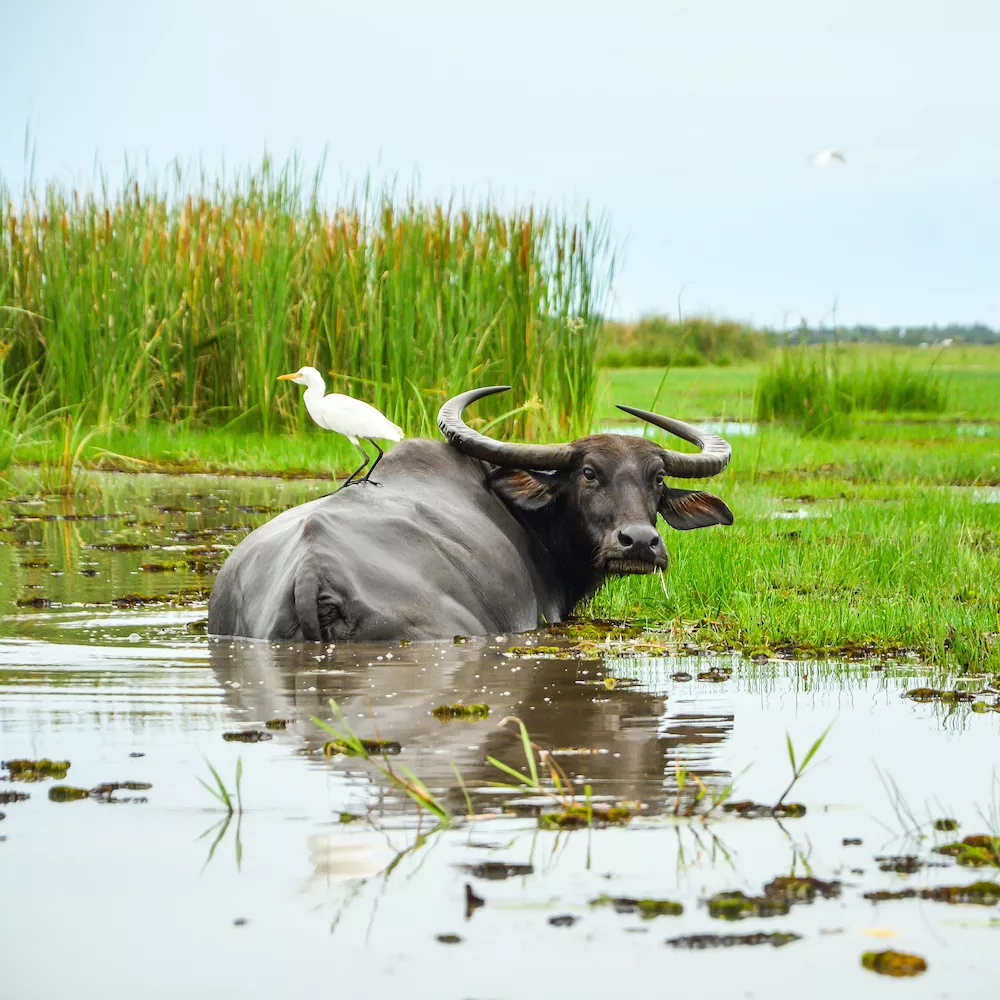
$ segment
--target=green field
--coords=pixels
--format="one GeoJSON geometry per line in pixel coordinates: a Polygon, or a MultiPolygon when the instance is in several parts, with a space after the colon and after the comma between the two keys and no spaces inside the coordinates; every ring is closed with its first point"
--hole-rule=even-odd
{"type": "Polygon", "coordinates": [[[615,261],[604,228],[554,212],[432,202],[362,188],[328,211],[302,176],[264,163],[257,171],[225,183],[166,191],[129,182],[116,195],[74,193],[58,186],[26,193],[20,206],[0,190],[0,487],[7,495],[84,494],[94,489],[88,470],[263,473],[331,479],[356,465],[351,445],[307,420],[298,387],[276,381],[278,375],[312,361],[329,376],[329,386],[373,401],[412,435],[436,435],[436,409],[452,392],[503,381],[515,389],[468,415],[475,426],[495,417],[494,435],[548,441],[632,424],[614,405],[626,403],[694,422],[718,423],[734,448],[731,467],[710,485],[735,511],[734,527],[668,535],[674,564],[666,578],[616,580],[593,601],[593,613],[682,628],[713,644],[761,648],[911,650],[929,662],[969,670],[1000,668],[1000,347],[954,345],[941,349],[858,343],[778,349],[774,336],[720,321],[647,319],[640,329],[611,324],[602,336],[601,310],[615,261]],[[686,358],[692,367],[597,369],[597,356],[610,344],[625,354],[686,358]]]}

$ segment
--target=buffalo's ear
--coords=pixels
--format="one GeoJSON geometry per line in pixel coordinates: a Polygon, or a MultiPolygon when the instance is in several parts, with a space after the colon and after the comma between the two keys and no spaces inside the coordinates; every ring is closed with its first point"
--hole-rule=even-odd
{"type": "Polygon", "coordinates": [[[557,478],[555,474],[522,470],[497,469],[489,477],[490,486],[509,504],[525,511],[538,511],[552,503],[555,498],[555,487],[557,478]]]}
{"type": "Polygon", "coordinates": [[[663,494],[659,502],[658,510],[666,522],[676,529],[683,530],[705,527],[717,524],[732,525],[734,518],[727,505],[718,497],[708,492],[669,488],[663,489],[663,494]]]}

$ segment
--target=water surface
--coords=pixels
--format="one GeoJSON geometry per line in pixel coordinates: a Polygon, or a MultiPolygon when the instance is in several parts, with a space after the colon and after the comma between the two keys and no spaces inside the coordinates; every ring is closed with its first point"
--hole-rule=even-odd
{"type": "Polygon", "coordinates": [[[859,965],[862,952],[892,947],[924,956],[930,971],[904,987],[911,996],[968,996],[983,985],[1000,928],[997,908],[912,899],[874,904],[863,893],[997,880],[996,870],[966,869],[932,850],[936,843],[985,830],[996,806],[994,774],[1000,714],[904,699],[906,690],[928,682],[920,666],[745,661],[731,655],[511,657],[509,646],[563,641],[506,636],[456,643],[335,647],[209,639],[202,633],[213,570],[238,538],[277,509],[327,491],[327,484],[210,478],[106,477],[89,503],[6,504],[0,523],[0,758],[69,759],[67,778],[31,783],[0,781],[0,792],[25,791],[31,798],[1,806],[0,853],[4,904],[0,913],[5,998],[228,996],[320,992],[443,997],[600,996],[623,989],[687,991],[701,996],[840,997],[846,989],[873,996],[893,987],[859,965]],[[499,721],[515,714],[596,802],[631,802],[635,817],[627,828],[543,832],[532,815],[508,815],[440,828],[359,760],[323,756],[324,733],[311,718],[332,719],[332,697],[361,736],[397,740],[403,749],[392,765],[409,768],[458,815],[465,807],[456,767],[479,813],[528,808],[532,797],[491,788],[503,776],[485,760],[490,754],[519,769],[524,761],[517,736],[499,721]],[[719,795],[735,781],[735,798],[773,804],[789,782],[786,731],[801,754],[833,722],[816,766],[792,792],[808,809],[803,818],[749,820],[718,812],[707,820],[676,817],[679,774],[719,795]],[[728,922],[710,916],[707,899],[726,890],[757,897],[773,878],[793,873],[841,883],[838,896],[794,905],[787,914],[728,922]],[[685,950],[664,943],[679,936],[796,933],[788,945],[685,950]],[[149,790],[115,792],[118,802],[49,800],[52,785],[94,786],[112,781],[148,783],[149,790]],[[646,919],[591,902],[603,896],[665,899],[683,904],[683,914],[646,919]],[[210,780],[209,761],[232,791],[241,760],[243,816],[229,822],[197,779],[210,780]],[[431,710],[457,701],[489,704],[488,720],[439,722],[431,710]],[[906,854],[933,866],[900,875],[875,858],[906,854]],[[223,734],[249,729],[266,731],[272,739],[250,744],[225,741],[223,734]],[[962,822],[958,834],[935,834],[927,822],[945,815],[962,822]],[[907,837],[897,809],[910,809],[924,829],[907,837]],[[466,885],[486,904],[467,912],[466,885]],[[288,720],[284,731],[264,728],[272,719],[288,720]]]}

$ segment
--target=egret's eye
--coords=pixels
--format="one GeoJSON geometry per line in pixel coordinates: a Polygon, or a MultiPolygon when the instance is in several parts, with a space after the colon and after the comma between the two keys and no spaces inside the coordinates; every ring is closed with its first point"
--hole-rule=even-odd
{"type": "Polygon", "coordinates": [[[662,487],[664,484],[664,477],[662,473],[658,473],[655,478],[654,482],[656,487],[662,487]]]}
{"type": "Polygon", "coordinates": [[[589,482],[593,482],[597,480],[597,475],[594,469],[588,466],[583,468],[582,472],[585,480],[589,482]]]}

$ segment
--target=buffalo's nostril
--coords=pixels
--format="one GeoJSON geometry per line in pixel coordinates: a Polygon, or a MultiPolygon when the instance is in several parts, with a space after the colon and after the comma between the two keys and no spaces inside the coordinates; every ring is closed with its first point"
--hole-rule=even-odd
{"type": "Polygon", "coordinates": [[[640,523],[628,524],[617,532],[618,541],[624,554],[634,554],[640,558],[647,559],[646,552],[655,554],[662,550],[662,541],[654,525],[640,523]]]}

